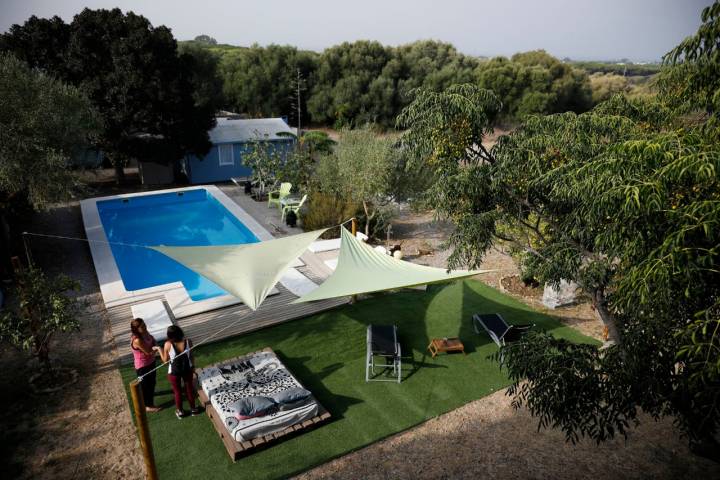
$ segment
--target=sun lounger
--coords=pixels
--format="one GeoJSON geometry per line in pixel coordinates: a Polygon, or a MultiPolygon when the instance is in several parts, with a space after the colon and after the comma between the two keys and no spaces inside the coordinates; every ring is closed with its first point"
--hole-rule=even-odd
{"type": "Polygon", "coordinates": [[[148,302],[132,305],[131,308],[133,318],[141,318],[145,322],[148,332],[155,338],[157,342],[163,342],[166,338],[167,327],[171,326],[173,323],[162,300],[154,300],[148,302]]]}
{"type": "Polygon", "coordinates": [[[397,338],[397,327],[393,325],[368,325],[366,337],[366,382],[373,381],[388,381],[401,383],[401,347],[397,338]],[[397,380],[393,379],[371,378],[371,374],[375,375],[374,367],[392,368],[392,374],[397,376],[397,380]],[[375,363],[375,356],[383,357],[385,363],[379,364],[375,363]]]}
{"type": "Polygon", "coordinates": [[[249,176],[244,176],[246,177],[231,177],[231,180],[235,185],[240,186],[244,186],[244,185],[247,181],[251,181],[249,176]]]}
{"type": "Polygon", "coordinates": [[[476,314],[472,316],[473,325],[475,332],[481,334],[481,328],[485,330],[494,342],[500,347],[504,346],[508,342],[517,340],[535,324],[509,325],[500,314],[496,313],[490,314],[476,314]]]}
{"type": "Polygon", "coordinates": [[[317,285],[296,269],[294,268],[288,268],[280,279],[280,283],[292,293],[299,297],[311,292],[317,288],[317,285]]]}
{"type": "MultiPolygon", "coordinates": [[[[336,239],[323,240],[319,240],[312,243],[308,248],[311,252],[316,253],[328,251],[339,250],[340,248],[340,238],[334,238],[336,239]]],[[[365,234],[361,232],[357,232],[356,237],[362,241],[365,242],[369,239],[365,234]]]]}

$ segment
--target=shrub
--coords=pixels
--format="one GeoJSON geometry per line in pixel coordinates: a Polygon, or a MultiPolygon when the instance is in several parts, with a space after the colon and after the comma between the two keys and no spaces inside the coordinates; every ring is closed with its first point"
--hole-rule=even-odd
{"type": "Polygon", "coordinates": [[[621,75],[609,73],[606,74],[596,73],[590,76],[590,82],[592,90],[592,101],[596,104],[607,100],[617,93],[626,93],[630,91],[630,86],[627,78],[621,75]]]}
{"type": "MultiPolygon", "coordinates": [[[[357,217],[358,213],[362,211],[362,206],[333,194],[318,192],[310,193],[308,200],[308,208],[301,211],[300,217],[302,221],[303,228],[308,231],[331,227],[339,224],[353,217],[357,217]]],[[[337,231],[330,231],[322,236],[328,238],[337,237],[337,231]]]]}
{"type": "Polygon", "coordinates": [[[49,278],[39,269],[32,267],[18,272],[18,283],[15,294],[17,304],[5,309],[0,317],[0,341],[5,341],[30,352],[38,358],[44,370],[51,370],[50,353],[51,339],[56,332],[67,332],[79,330],[78,314],[83,303],[67,292],[80,290],[79,284],[65,275],[49,278]]]}

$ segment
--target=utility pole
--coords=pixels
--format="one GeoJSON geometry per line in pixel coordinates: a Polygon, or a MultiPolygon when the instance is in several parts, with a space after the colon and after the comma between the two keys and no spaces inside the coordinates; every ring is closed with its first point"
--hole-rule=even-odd
{"type": "Polygon", "coordinates": [[[296,84],[297,92],[297,120],[298,136],[302,135],[301,134],[301,116],[302,112],[301,107],[301,75],[299,67],[297,70],[297,81],[296,79],[297,85],[296,84]]]}
{"type": "Polygon", "coordinates": [[[298,139],[300,138],[302,133],[301,131],[302,123],[301,125],[302,109],[302,93],[305,89],[305,81],[302,75],[300,68],[296,68],[296,74],[294,84],[293,101],[292,106],[296,114],[297,118],[297,135],[298,139]]]}

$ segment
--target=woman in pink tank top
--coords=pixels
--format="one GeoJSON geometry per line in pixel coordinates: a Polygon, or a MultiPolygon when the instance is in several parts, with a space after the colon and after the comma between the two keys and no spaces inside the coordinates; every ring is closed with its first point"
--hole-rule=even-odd
{"type": "Polygon", "coordinates": [[[141,387],[147,412],[157,412],[161,408],[154,406],[154,393],[156,382],[156,373],[155,371],[156,355],[159,349],[153,336],[147,332],[147,328],[142,318],[136,318],[131,323],[131,345],[136,373],[138,377],[147,374],[141,381],[141,387]]]}

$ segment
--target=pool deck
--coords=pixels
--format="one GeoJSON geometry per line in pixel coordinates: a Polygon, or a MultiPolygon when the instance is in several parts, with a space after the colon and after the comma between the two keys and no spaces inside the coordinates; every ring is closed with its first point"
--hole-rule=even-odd
{"type": "MultiPolygon", "coordinates": [[[[209,338],[216,341],[307,316],[334,308],[348,303],[348,297],[308,303],[289,305],[296,297],[279,283],[275,286],[279,293],[268,297],[257,311],[253,312],[243,304],[239,304],[204,312],[178,319],[173,319],[174,323],[182,327],[186,335],[197,345],[209,338]]],[[[275,237],[281,237],[301,233],[302,229],[286,227],[280,220],[280,213],[278,209],[269,209],[266,202],[257,202],[244,194],[241,188],[231,185],[217,185],[221,190],[264,227],[275,237]]],[[[132,356],[129,347],[130,337],[129,324],[132,319],[131,307],[135,302],[122,305],[108,307],[107,311],[114,340],[121,354],[119,359],[122,364],[132,363],[132,356]]],[[[323,263],[323,258],[307,250],[301,257],[305,265],[296,269],[318,285],[333,272],[323,263]]],[[[160,294],[155,297],[147,297],[136,303],[142,303],[157,299],[165,301],[164,295],[160,294]]]]}

